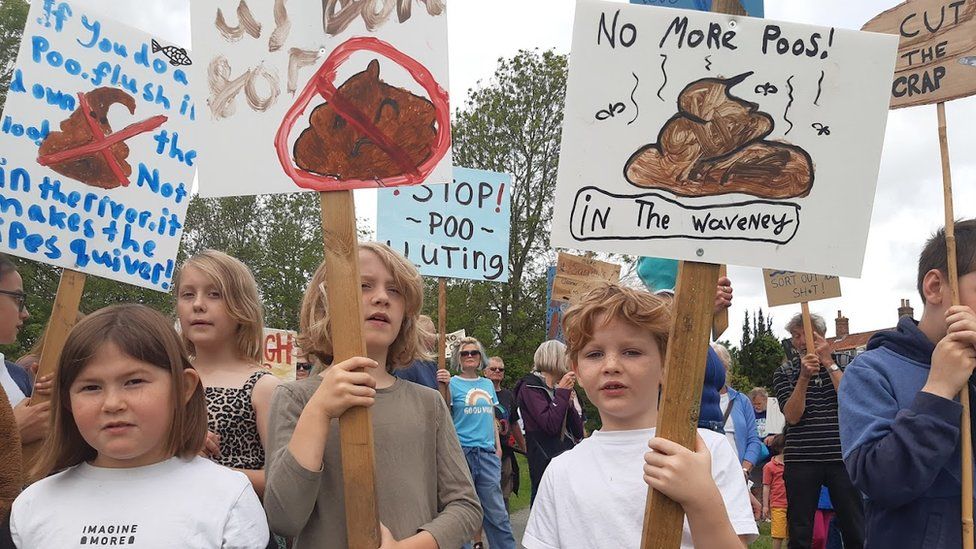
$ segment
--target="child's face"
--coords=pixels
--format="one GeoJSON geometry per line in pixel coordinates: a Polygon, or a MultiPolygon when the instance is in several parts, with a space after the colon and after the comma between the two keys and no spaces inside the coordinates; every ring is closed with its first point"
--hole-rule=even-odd
{"type": "Polygon", "coordinates": [[[581,349],[573,368],[581,385],[590,399],[600,412],[604,430],[624,430],[654,427],[662,365],[662,357],[658,344],[648,331],[616,318],[604,325],[604,316],[595,319],[592,339],[581,349]]]}
{"type": "MultiPolygon", "coordinates": [[[[173,420],[174,407],[170,372],[165,369],[140,361],[122,353],[114,343],[107,343],[100,348],[69,387],[70,409],[80,434],[98,453],[93,464],[100,467],[125,468],[149,465],[169,458],[166,452],[166,442],[173,420]]],[[[185,374],[190,377],[188,385],[195,389],[196,373],[188,369],[185,374]]]]}
{"type": "Polygon", "coordinates": [[[230,316],[224,297],[210,278],[198,268],[190,265],[184,267],[180,275],[180,283],[177,293],[177,309],[181,330],[195,346],[212,346],[231,342],[239,324],[230,316]]]}
{"type": "Polygon", "coordinates": [[[379,351],[385,354],[400,332],[404,314],[405,300],[401,289],[397,286],[391,273],[375,253],[368,250],[361,250],[359,254],[364,320],[364,337],[369,355],[375,357],[375,352],[379,351]]]}

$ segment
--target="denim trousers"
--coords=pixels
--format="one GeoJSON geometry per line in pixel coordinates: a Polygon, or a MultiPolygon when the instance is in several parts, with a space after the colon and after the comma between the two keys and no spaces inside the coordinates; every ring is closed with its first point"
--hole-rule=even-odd
{"type": "MultiPolygon", "coordinates": [[[[510,522],[508,513],[505,506],[500,484],[501,476],[501,461],[493,450],[469,447],[463,449],[477,494],[483,510],[483,526],[490,549],[515,549],[516,545],[510,522]]],[[[466,549],[471,545],[465,545],[466,549]]]]}

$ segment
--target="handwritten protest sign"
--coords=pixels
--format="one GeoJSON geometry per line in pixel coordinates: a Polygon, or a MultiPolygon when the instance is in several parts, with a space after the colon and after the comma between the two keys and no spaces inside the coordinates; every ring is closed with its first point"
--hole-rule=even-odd
{"type": "Polygon", "coordinates": [[[763,269],[763,276],[768,304],[771,307],[841,297],[840,278],[830,275],[823,275],[768,269],[763,269]]]}
{"type": "Polygon", "coordinates": [[[560,252],[557,261],[556,271],[551,290],[551,300],[556,302],[569,303],[575,302],[586,293],[595,287],[606,282],[619,282],[620,265],[600,261],[592,258],[582,257],[560,252]]]}
{"type": "Polygon", "coordinates": [[[202,137],[214,148],[200,167],[200,192],[204,197],[292,192],[308,188],[320,191],[449,181],[451,174],[450,126],[449,122],[446,0],[429,0],[419,3],[386,0],[379,2],[250,2],[243,0],[209,0],[190,3],[194,46],[209,55],[193,67],[201,85],[200,96],[209,98],[199,114],[202,137]]]}
{"type": "Polygon", "coordinates": [[[587,0],[577,4],[551,242],[556,246],[708,262],[758,266],[777,265],[796,270],[856,276],[860,274],[880,160],[897,41],[895,37],[732,16],[587,0]]]}
{"type": "Polygon", "coordinates": [[[264,328],[263,365],[271,370],[272,374],[284,381],[292,381],[296,379],[296,370],[298,362],[302,362],[303,354],[301,349],[297,344],[297,335],[295,331],[264,328]]]}
{"type": "Polygon", "coordinates": [[[383,189],[378,192],[377,240],[388,244],[416,265],[423,275],[504,282],[508,281],[511,177],[507,174],[464,168],[454,168],[454,182],[446,185],[426,185],[405,189],[383,189]]]}
{"type": "Polygon", "coordinates": [[[449,360],[452,356],[453,352],[457,346],[460,340],[466,337],[466,331],[464,329],[446,334],[445,357],[449,360]]]}
{"type": "Polygon", "coordinates": [[[880,14],[864,25],[863,30],[898,35],[900,39],[898,57],[891,89],[891,108],[896,108],[948,101],[976,93],[976,0],[908,0],[880,14]]]}
{"type": "Polygon", "coordinates": [[[156,290],[169,290],[198,154],[198,133],[190,129],[195,113],[190,94],[189,55],[185,50],[158,42],[149,35],[89,11],[72,1],[60,2],[32,2],[0,124],[0,251],[18,256],[156,290]]]}
{"type": "Polygon", "coordinates": [[[553,290],[556,274],[556,266],[550,266],[547,270],[547,288],[546,301],[547,305],[546,322],[546,339],[551,340],[553,339],[565,342],[564,335],[562,328],[562,316],[565,303],[556,301],[552,298],[554,294],[553,290]]]}
{"type": "MultiPolygon", "coordinates": [[[[632,4],[648,5],[655,6],[677,8],[709,12],[712,11],[712,0],[631,0],[632,4]]],[[[739,0],[743,8],[749,16],[761,18],[764,17],[764,0],[739,0]]]]}

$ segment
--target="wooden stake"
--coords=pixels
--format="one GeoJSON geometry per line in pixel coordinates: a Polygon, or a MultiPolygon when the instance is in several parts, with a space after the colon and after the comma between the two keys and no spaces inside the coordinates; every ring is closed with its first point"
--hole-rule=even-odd
{"type": "MultiPolygon", "coordinates": [[[[962,539],[964,549],[973,549],[974,545],[972,429],[970,417],[970,404],[968,384],[964,384],[959,396],[963,407],[961,422],[961,470],[962,496],[961,503],[962,539]]],[[[938,102],[937,106],[938,126],[942,166],[945,218],[945,235],[947,251],[947,265],[953,305],[960,305],[956,257],[956,245],[954,233],[954,221],[952,187],[944,102],[938,102]]]]}
{"type": "MultiPolygon", "coordinates": [[[[357,356],[366,356],[367,351],[362,331],[363,324],[362,297],[360,282],[358,243],[353,192],[349,190],[320,193],[325,260],[327,265],[326,284],[326,299],[332,317],[331,330],[335,363],[357,356]]],[[[348,549],[376,549],[380,544],[378,509],[376,496],[374,438],[369,408],[353,407],[346,411],[339,419],[348,549]]]]}
{"type": "MultiPolygon", "coordinates": [[[[446,279],[443,277],[439,277],[438,282],[439,289],[438,306],[438,346],[439,350],[438,359],[438,370],[446,370],[446,316],[447,312],[446,299],[446,279]]],[[[449,406],[451,402],[449,386],[445,383],[438,383],[440,393],[449,406]]]]}
{"type": "MultiPolygon", "coordinates": [[[[673,319],[665,361],[666,371],[657,424],[656,435],[676,442],[688,448],[695,449],[700,408],[701,388],[703,384],[714,301],[715,287],[720,265],[681,261],[675,292],[673,319]]],[[[682,535],[684,515],[681,505],[659,492],[649,489],[644,520],[641,549],[673,549],[679,547],[682,535]]]]}
{"type": "MultiPolygon", "coordinates": [[[[50,374],[56,374],[61,353],[68,335],[76,322],[86,279],[86,275],[80,272],[68,269],[63,269],[61,275],[58,288],[50,317],[45,332],[37,373],[38,378],[50,374]]],[[[41,446],[41,440],[24,446],[23,455],[25,469],[31,469],[34,459],[41,446]]],[[[33,397],[28,401],[31,406],[49,401],[51,397],[38,395],[33,397]]]]}
{"type": "Polygon", "coordinates": [[[801,308],[804,336],[806,343],[806,348],[803,352],[803,354],[816,354],[816,347],[814,337],[814,335],[808,302],[801,302],[801,308]]]}
{"type": "Polygon", "coordinates": [[[712,0],[712,12],[730,14],[728,15],[745,16],[748,14],[739,0],[712,0]]]}
{"type": "MultiPolygon", "coordinates": [[[[722,310],[714,314],[712,325],[712,339],[717,342],[719,338],[728,328],[729,322],[729,317],[728,308],[723,308],[722,310]]],[[[727,276],[727,266],[723,264],[719,268],[719,278],[727,276]]]]}

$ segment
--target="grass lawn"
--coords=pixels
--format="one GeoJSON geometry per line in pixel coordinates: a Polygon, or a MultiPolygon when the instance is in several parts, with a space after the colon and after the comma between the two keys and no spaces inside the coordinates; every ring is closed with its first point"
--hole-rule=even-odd
{"type": "MultiPolygon", "coordinates": [[[[530,499],[531,487],[528,469],[528,465],[525,457],[520,454],[516,454],[520,471],[520,490],[519,494],[513,494],[510,500],[511,512],[515,512],[528,507],[530,499]]],[[[760,537],[754,543],[750,545],[750,549],[767,549],[771,548],[770,525],[767,521],[759,524],[760,537]]]]}

